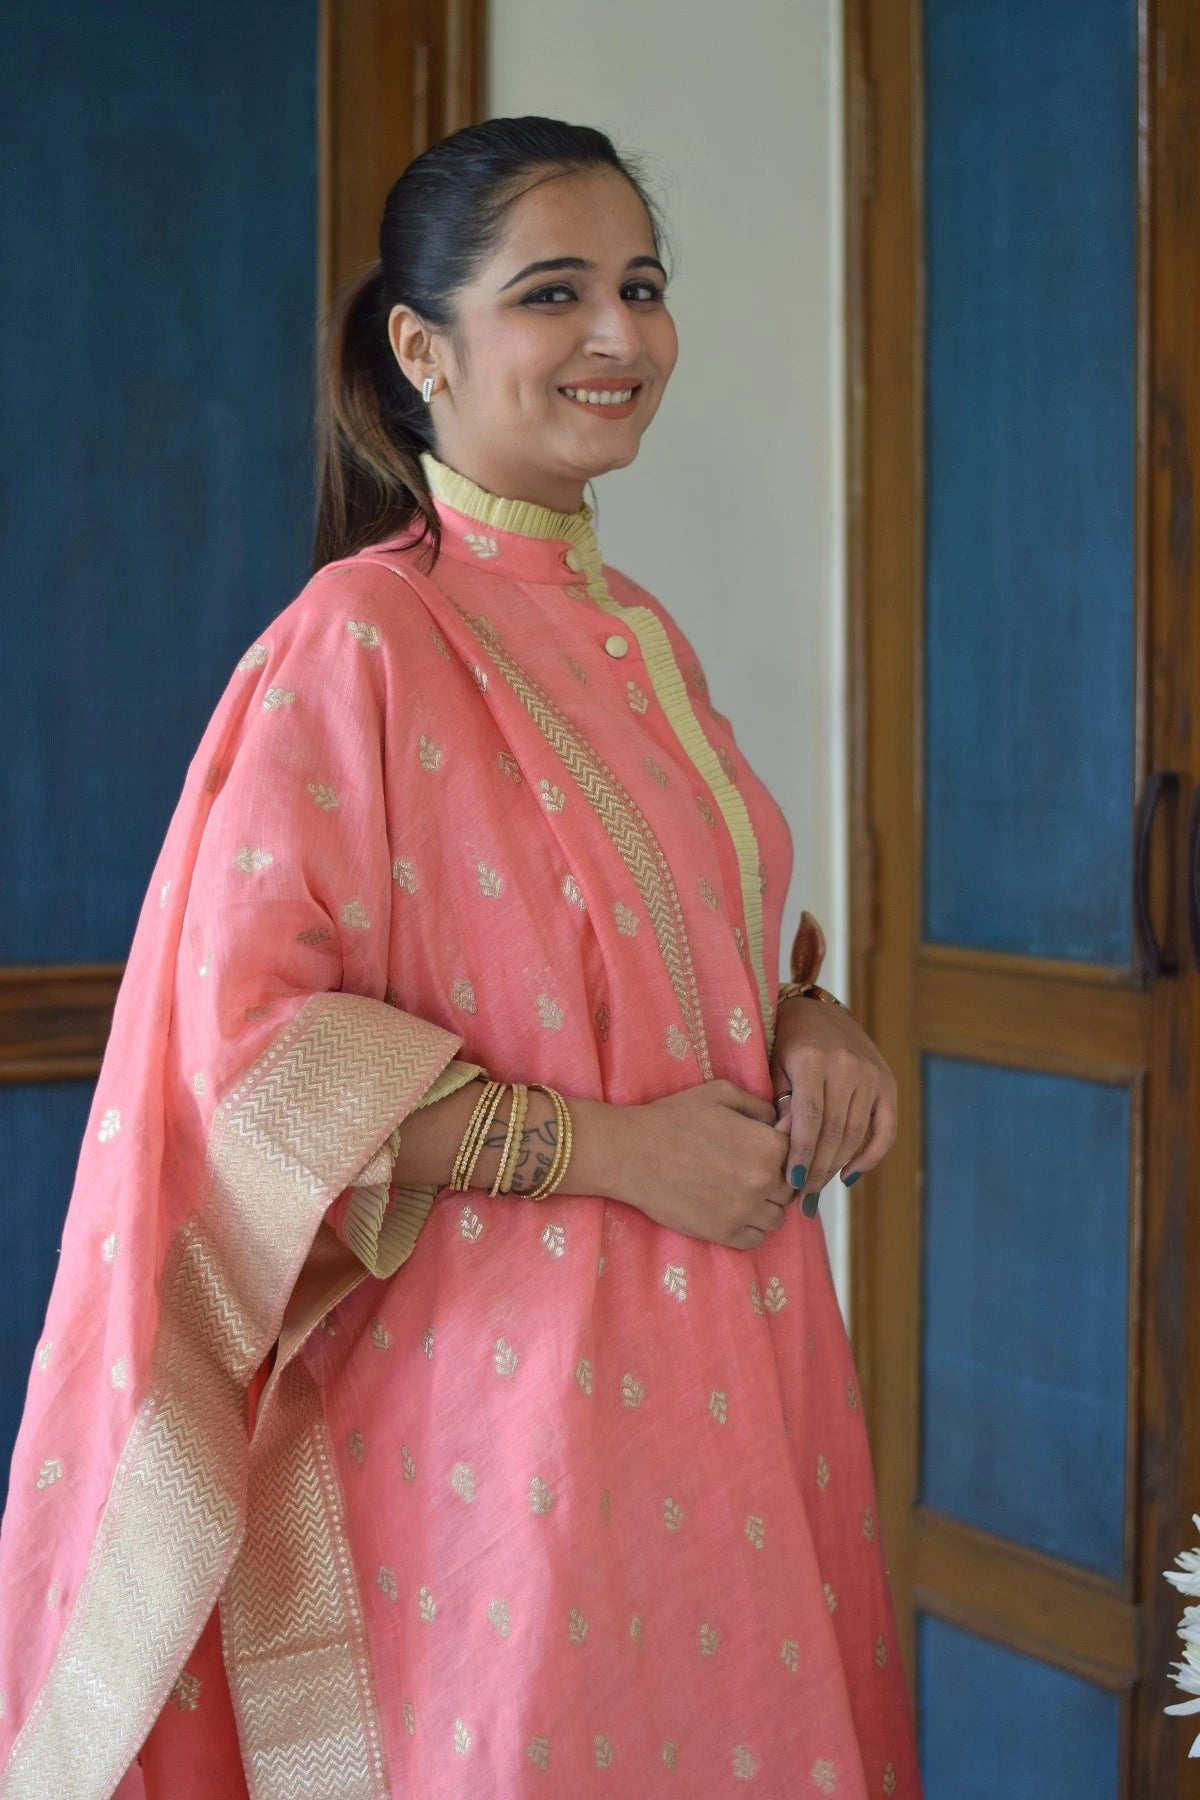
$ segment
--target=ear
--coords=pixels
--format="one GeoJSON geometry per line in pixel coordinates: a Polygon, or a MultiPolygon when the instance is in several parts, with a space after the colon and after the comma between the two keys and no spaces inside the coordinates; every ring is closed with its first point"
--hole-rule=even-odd
{"type": "Polygon", "coordinates": [[[409,381],[419,390],[426,376],[437,373],[438,365],[434,352],[432,337],[424,323],[410,307],[398,304],[392,308],[388,318],[388,335],[392,350],[399,366],[409,381]]]}

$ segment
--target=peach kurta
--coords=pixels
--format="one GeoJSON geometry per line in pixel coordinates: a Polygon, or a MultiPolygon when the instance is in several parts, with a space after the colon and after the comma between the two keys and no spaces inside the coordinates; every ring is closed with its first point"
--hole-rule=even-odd
{"type": "Polygon", "coordinates": [[[410,1110],[476,1074],[549,1082],[565,1093],[632,1105],[719,1077],[768,1098],[781,923],[793,852],[784,818],[712,702],[694,650],[662,603],[601,561],[588,508],[570,516],[493,496],[426,456],[445,539],[432,574],[404,535],[322,571],[243,659],[198,756],[144,910],[97,1099],[45,1341],[80,1335],[81,1286],[102,1265],[109,1207],[83,1175],[129,1154],[139,1172],[124,1232],[176,1248],[140,1256],[136,1292],[111,1288],[107,1317],[47,1403],[34,1370],[0,1556],[0,1577],[21,1603],[0,1636],[0,1677],[11,1689],[2,1728],[19,1734],[0,1795],[63,1792],[60,1744],[103,1655],[129,1654],[131,1691],[89,1720],[111,1751],[107,1775],[66,1791],[106,1794],[139,1744],[142,1766],[121,1793],[474,1797],[600,1793],[918,1795],[920,1788],[884,1570],[860,1397],[819,1226],[794,1209],[757,1252],[737,1251],[674,1233],[603,1197],[501,1198],[389,1187],[390,1160],[410,1110]],[[169,1596],[157,1658],[96,1630],[97,1597],[117,1551],[129,1560],[129,1445],[150,1518],[170,1517],[179,1473],[136,1453],[164,1407],[220,1438],[231,1475],[221,1495],[189,1497],[214,1546],[199,1574],[165,1532],[145,1581],[169,1596]],[[220,1246],[207,1313],[189,1289],[188,1352],[221,1363],[224,1395],[252,1390],[248,1416],[195,1417],[171,1280],[197,1235],[220,1246]],[[75,1391],[103,1409],[83,1445],[62,1456],[56,1429],[75,1391]],[[253,1257],[253,1303],[228,1300],[247,1280],[231,1220],[269,1240],[253,1257]],[[159,1011],[138,1036],[130,980],[156,970],[159,1011]],[[32,1673],[12,1676],[19,1628],[36,1637],[32,1673]],[[121,1335],[139,1341],[116,1388],[110,1366],[121,1335]],[[139,1142],[120,1150],[132,1106],[139,1142]]]}

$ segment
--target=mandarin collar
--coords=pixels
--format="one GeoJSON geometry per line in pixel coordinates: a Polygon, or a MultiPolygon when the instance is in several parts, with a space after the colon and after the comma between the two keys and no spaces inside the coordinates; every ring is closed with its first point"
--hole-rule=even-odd
{"type": "Polygon", "coordinates": [[[582,579],[591,598],[601,601],[612,601],[603,574],[600,550],[593,524],[593,510],[585,501],[576,512],[560,512],[535,502],[498,496],[439,460],[427,450],[419,456],[443,529],[443,550],[461,560],[485,563],[510,575],[568,586],[582,579]]]}

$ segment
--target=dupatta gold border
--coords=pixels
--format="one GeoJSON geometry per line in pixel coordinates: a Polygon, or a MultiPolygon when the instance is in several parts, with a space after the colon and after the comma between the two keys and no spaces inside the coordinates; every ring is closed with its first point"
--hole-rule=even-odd
{"type": "MultiPolygon", "coordinates": [[[[150,1390],[139,1407],[105,1504],[81,1588],[55,1658],[0,1777],[2,1800],[104,1800],[129,1767],[211,1612],[246,1532],[247,1446],[245,1389],[275,1341],[290,1293],[328,1208],[450,1060],[463,1040],[442,1028],[360,995],[320,994],[307,1001],[220,1105],[212,1124],[200,1202],[177,1233],[167,1255],[150,1390]]],[[[342,1643],[330,1649],[352,1662],[355,1680],[326,1687],[305,1719],[309,1730],[320,1711],[319,1742],[278,1746],[300,1766],[321,1766],[327,1784],[305,1787],[305,1797],[382,1800],[387,1793],[376,1709],[354,1611],[357,1603],[331,1467],[326,1462],[306,1491],[321,1494],[306,1520],[335,1550],[339,1565],[342,1643]]],[[[303,1383],[301,1364],[289,1386],[280,1385],[280,1442],[293,1442],[303,1383]]],[[[252,1591],[239,1596],[253,1607],[263,1596],[252,1591]]]]}

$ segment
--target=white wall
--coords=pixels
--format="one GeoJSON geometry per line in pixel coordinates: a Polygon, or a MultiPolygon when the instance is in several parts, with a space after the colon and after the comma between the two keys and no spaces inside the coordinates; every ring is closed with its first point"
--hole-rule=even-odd
{"type": "MultiPolygon", "coordinates": [[[[678,254],[669,301],[680,337],[680,361],[635,465],[596,482],[599,536],[605,558],[661,597],[697,645],[717,706],[731,718],[740,747],[777,797],[796,841],[795,872],[784,915],[781,959],[785,963],[802,905],[820,918],[829,944],[824,983],[845,992],[847,940],[847,811],[845,740],[841,85],[839,0],[491,0],[489,112],[494,116],[536,113],[599,126],[644,161],[669,220],[678,254]]],[[[846,1307],[846,1198],[835,1179],[820,1206],[842,1302],[846,1307]]]]}

